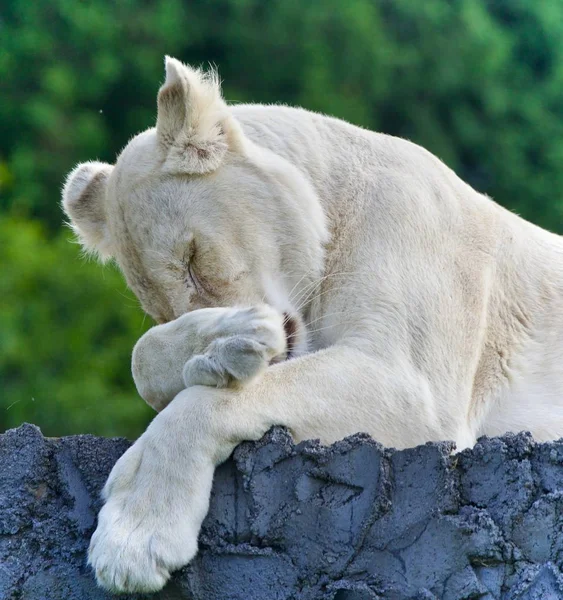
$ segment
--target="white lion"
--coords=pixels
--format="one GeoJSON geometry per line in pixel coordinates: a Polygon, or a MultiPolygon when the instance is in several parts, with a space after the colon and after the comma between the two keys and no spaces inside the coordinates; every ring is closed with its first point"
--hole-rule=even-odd
{"type": "Polygon", "coordinates": [[[146,431],[115,465],[104,491],[105,501],[88,555],[101,585],[115,591],[150,591],[162,588],[172,571],[189,562],[196,552],[198,531],[207,510],[214,468],[227,458],[239,441],[259,439],[273,424],[286,425],[297,440],[316,437],[327,443],[358,431],[367,432],[386,446],[406,447],[432,440],[454,439],[460,449],[473,445],[478,435],[527,429],[540,441],[563,435],[563,239],[532,225],[472,189],[429,152],[410,142],[365,130],[332,118],[289,107],[248,105],[230,107],[223,101],[217,78],[167,58],[165,82],[159,92],[157,125],[132,139],[113,166],[96,162],[79,165],[69,176],[63,192],[64,208],[85,248],[115,259],[147,312],[164,325],[154,328],[135,347],[134,373],[141,395],[160,412],[146,431]]]}

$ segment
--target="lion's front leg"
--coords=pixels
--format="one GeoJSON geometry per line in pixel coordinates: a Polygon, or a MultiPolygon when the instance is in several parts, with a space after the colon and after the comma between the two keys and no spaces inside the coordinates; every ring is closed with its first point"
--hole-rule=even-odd
{"type": "Polygon", "coordinates": [[[197,537],[202,522],[207,512],[216,457],[210,451],[210,442],[215,437],[209,429],[209,419],[200,411],[206,400],[205,395],[214,393],[212,389],[200,388],[200,393],[191,397],[178,397],[184,413],[191,412],[190,424],[175,422],[176,414],[166,409],[156,417],[143,435],[119,459],[112,470],[103,491],[105,503],[99,514],[97,528],[91,540],[88,555],[88,563],[94,568],[98,584],[113,592],[153,592],[162,588],[173,571],[188,563],[197,552],[197,537]]]}
{"type": "Polygon", "coordinates": [[[431,440],[456,438],[455,432],[444,430],[440,417],[415,369],[395,369],[351,348],[331,348],[268,368],[261,377],[247,387],[236,390],[196,386],[183,391],[158,415],[142,437],[116,464],[106,487],[106,504],[100,514],[98,526],[91,543],[89,559],[102,586],[119,591],[151,591],[161,588],[171,572],[189,561],[196,553],[198,532],[207,511],[214,466],[225,460],[240,441],[258,439],[273,425],[287,425],[298,440],[316,436],[327,443],[358,431],[368,432],[385,445],[404,447],[431,440]]]}

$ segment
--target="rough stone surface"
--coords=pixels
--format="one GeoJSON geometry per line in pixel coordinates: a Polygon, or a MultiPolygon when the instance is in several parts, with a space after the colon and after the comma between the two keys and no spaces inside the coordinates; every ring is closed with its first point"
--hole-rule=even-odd
{"type": "MultiPolygon", "coordinates": [[[[200,553],[192,564],[176,574],[165,590],[151,598],[203,600],[474,600],[549,600],[563,598],[563,442],[536,444],[526,433],[479,441],[475,448],[453,456],[451,443],[431,444],[404,451],[386,450],[367,436],[358,434],[326,448],[312,441],[294,445],[285,430],[275,428],[259,442],[242,444],[216,474],[210,511],[200,537],[200,553]]],[[[113,464],[130,443],[125,440],[79,436],[57,439],[44,438],[37,427],[25,425],[0,436],[0,594],[1,600],[100,600],[112,597],[97,588],[84,556],[100,505],[99,492],[113,464]]]]}

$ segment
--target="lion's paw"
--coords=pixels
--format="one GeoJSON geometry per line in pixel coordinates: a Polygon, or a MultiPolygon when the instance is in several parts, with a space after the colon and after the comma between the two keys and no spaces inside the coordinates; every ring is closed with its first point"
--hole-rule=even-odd
{"type": "Polygon", "coordinates": [[[196,532],[169,532],[165,530],[155,531],[150,523],[138,522],[127,513],[125,503],[111,501],[103,507],[99,515],[98,527],[91,540],[89,551],[89,563],[94,570],[99,585],[113,592],[152,592],[160,590],[167,583],[171,572],[188,563],[197,552],[196,532]]]}
{"type": "Polygon", "coordinates": [[[88,561],[94,570],[99,585],[115,593],[144,593],[158,591],[164,586],[173,571],[187,564],[197,554],[197,538],[200,526],[207,509],[207,496],[213,471],[208,473],[209,485],[203,485],[201,490],[166,475],[164,469],[151,469],[154,458],[138,447],[141,439],[122,456],[113,469],[104,491],[106,502],[98,515],[98,526],[92,537],[88,553],[88,561]]]}
{"type": "Polygon", "coordinates": [[[282,359],[286,352],[286,339],[282,316],[270,307],[265,305],[236,311],[230,318],[233,334],[217,338],[210,344],[205,353],[194,356],[186,362],[183,372],[185,386],[201,385],[217,387],[227,387],[234,383],[244,383],[255,377],[272,362],[282,359]]]}

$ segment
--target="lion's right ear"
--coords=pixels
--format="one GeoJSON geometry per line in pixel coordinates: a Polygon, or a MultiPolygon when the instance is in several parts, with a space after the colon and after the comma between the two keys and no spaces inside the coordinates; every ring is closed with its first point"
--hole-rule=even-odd
{"type": "Polygon", "coordinates": [[[158,98],[157,137],[164,159],[162,168],[166,172],[178,174],[202,174],[211,172],[218,168],[226,154],[227,150],[238,150],[241,143],[242,134],[222,97],[220,84],[216,71],[205,72],[198,69],[194,69],[171,57],[166,57],[166,79],[159,91],[158,98]]]}
{"type": "Polygon", "coordinates": [[[106,217],[106,192],[108,179],[114,167],[110,164],[98,162],[87,162],[78,165],[67,177],[62,194],[62,202],[63,208],[70,220],[70,224],[86,251],[96,253],[103,262],[112,256],[112,252],[106,217]]]}

